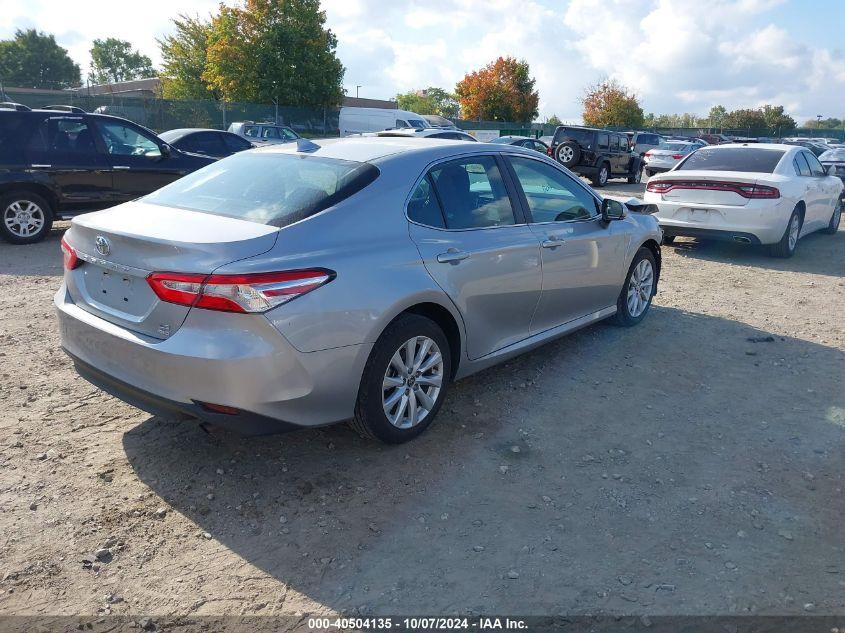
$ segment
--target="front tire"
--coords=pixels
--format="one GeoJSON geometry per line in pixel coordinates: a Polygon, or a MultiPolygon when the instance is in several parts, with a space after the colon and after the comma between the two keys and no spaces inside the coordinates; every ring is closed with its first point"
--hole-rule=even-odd
{"type": "Polygon", "coordinates": [[[43,197],[29,191],[22,190],[10,192],[0,196],[0,237],[13,244],[29,244],[41,241],[49,234],[53,221],[53,212],[49,204],[43,197]]]}
{"type": "Polygon", "coordinates": [[[649,309],[656,290],[657,276],[656,262],[652,251],[646,247],[640,247],[634,257],[617,301],[617,311],[614,317],[614,321],[617,325],[628,327],[636,325],[644,319],[649,309]]]}
{"type": "Polygon", "coordinates": [[[366,364],[360,384],[354,417],[350,424],[362,437],[379,440],[389,444],[398,444],[411,440],[424,432],[433,421],[443,402],[451,377],[451,351],[446,336],[438,325],[429,319],[415,314],[404,314],[391,323],[378,339],[366,364]]]}
{"type": "Polygon", "coordinates": [[[821,232],[828,235],[836,234],[841,220],[842,208],[845,201],[840,200],[833,212],[829,225],[824,229],[821,232]]]}
{"type": "Polygon", "coordinates": [[[803,216],[800,207],[796,206],[791,216],[781,240],[777,243],[770,246],[769,251],[770,256],[781,258],[789,258],[793,256],[797,247],[803,222],[803,216]]]}
{"type": "Polygon", "coordinates": [[[627,182],[630,184],[637,184],[641,182],[643,173],[643,168],[641,165],[633,176],[629,176],[627,182]]]}

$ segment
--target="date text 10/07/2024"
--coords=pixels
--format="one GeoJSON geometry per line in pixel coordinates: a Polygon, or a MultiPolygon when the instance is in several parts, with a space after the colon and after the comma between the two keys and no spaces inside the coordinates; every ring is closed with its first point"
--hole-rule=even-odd
{"type": "Polygon", "coordinates": [[[353,629],[360,630],[435,631],[458,630],[524,630],[529,628],[524,620],[506,617],[478,617],[474,618],[458,617],[406,617],[398,618],[390,617],[336,618],[318,617],[308,619],[308,627],[313,630],[342,630],[353,629]]]}

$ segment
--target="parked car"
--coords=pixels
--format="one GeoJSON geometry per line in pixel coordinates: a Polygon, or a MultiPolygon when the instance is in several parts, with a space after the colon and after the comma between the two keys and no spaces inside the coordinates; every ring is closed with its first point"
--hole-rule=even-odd
{"type": "Polygon", "coordinates": [[[845,146],[828,150],[819,156],[819,160],[823,166],[827,171],[829,175],[834,175],[840,178],[845,184],[845,146]]]}
{"type": "Polygon", "coordinates": [[[631,150],[642,158],[649,150],[656,149],[662,141],[661,135],[651,132],[638,132],[633,131],[626,132],[631,150]]]}
{"type": "Polygon", "coordinates": [[[796,140],[792,141],[783,141],[783,144],[799,146],[806,148],[812,152],[817,157],[819,156],[829,149],[828,146],[816,141],[806,140],[796,140]]]}
{"type": "Polygon", "coordinates": [[[40,241],[48,234],[55,219],[65,219],[81,213],[106,207],[144,195],[186,174],[211,163],[213,159],[180,151],[159,138],[151,131],[130,121],[112,116],[50,110],[0,110],[0,237],[14,244],[26,244],[40,241]]]}
{"type": "Polygon", "coordinates": [[[422,115],[426,123],[426,127],[444,129],[458,129],[456,125],[453,122],[446,118],[438,115],[422,115]]]}
{"type": "Polygon", "coordinates": [[[626,178],[629,183],[636,183],[641,181],[643,165],[642,159],[630,150],[627,135],[606,130],[576,126],[558,126],[547,153],[563,165],[576,173],[589,177],[595,187],[604,186],[610,178],[619,177],[626,178]]]}
{"type": "Polygon", "coordinates": [[[339,116],[339,128],[341,137],[350,135],[394,129],[424,129],[430,127],[424,117],[413,112],[395,109],[353,107],[342,107],[339,116]]]}
{"type": "Polygon", "coordinates": [[[648,207],[602,198],[564,168],[535,152],[507,145],[450,143],[398,137],[357,138],[269,147],[236,154],[137,201],[75,219],[63,239],[65,278],[55,298],[63,346],[84,378],[140,408],[167,416],[188,416],[247,433],[270,432],[349,421],[363,435],[391,443],[405,442],[430,426],[452,382],[594,322],[612,317],[621,325],[637,325],[647,314],[660,276],[660,230],[648,207]]]}
{"type": "Polygon", "coordinates": [[[424,129],[403,129],[382,131],[374,134],[367,134],[364,136],[393,137],[432,138],[434,139],[455,140],[477,142],[477,139],[467,133],[457,129],[451,130],[447,130],[436,128],[433,129],[428,128],[424,129]]]}
{"type": "Polygon", "coordinates": [[[230,124],[228,131],[243,138],[256,146],[290,143],[301,138],[292,128],[274,123],[257,123],[250,121],[236,122],[230,124]]]}
{"type": "Polygon", "coordinates": [[[711,145],[715,145],[729,143],[731,142],[730,138],[723,134],[703,134],[699,137],[706,142],[711,145]]]}
{"type": "Polygon", "coordinates": [[[702,144],[683,141],[668,141],[661,143],[658,148],[648,151],[644,158],[645,165],[644,169],[646,176],[650,177],[657,173],[668,171],[673,168],[684,158],[692,152],[702,147],[702,144]]]}
{"type": "Polygon", "coordinates": [[[702,148],[689,155],[674,170],[648,180],[644,201],[658,206],[657,218],[664,232],[664,243],[671,243],[677,235],[732,241],[747,244],[768,244],[770,255],[789,258],[794,253],[800,238],[819,230],[831,234],[837,231],[841,213],[840,196],[844,186],[840,179],[828,174],[813,154],[803,147],[778,144],[758,144],[752,145],[729,144],[702,148]]]}
{"type": "Polygon", "coordinates": [[[528,149],[532,149],[540,152],[544,154],[548,153],[549,147],[546,143],[538,139],[531,137],[507,135],[509,136],[502,136],[488,142],[524,147],[528,149]]]}
{"type": "Polygon", "coordinates": [[[170,130],[162,133],[158,136],[173,147],[181,150],[215,158],[222,158],[237,152],[246,150],[255,147],[251,142],[236,134],[212,129],[192,128],[170,130]]]}

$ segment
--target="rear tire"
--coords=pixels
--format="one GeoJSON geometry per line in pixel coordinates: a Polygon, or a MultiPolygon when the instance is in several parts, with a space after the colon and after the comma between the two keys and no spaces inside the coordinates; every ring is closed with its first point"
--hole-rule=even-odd
{"type": "Polygon", "coordinates": [[[605,186],[610,176],[610,166],[606,163],[602,163],[596,176],[591,179],[593,186],[597,188],[605,186]]]}
{"type": "Polygon", "coordinates": [[[631,176],[629,176],[627,182],[630,184],[636,184],[642,182],[643,168],[641,165],[637,170],[635,174],[631,176]]]}
{"type": "Polygon", "coordinates": [[[429,319],[415,314],[404,314],[391,323],[377,340],[365,366],[360,385],[353,419],[349,425],[364,438],[376,439],[389,444],[398,444],[411,440],[425,431],[434,419],[444,400],[451,376],[451,351],[446,336],[438,325],[429,319]],[[414,342],[413,353],[408,355],[408,344],[414,342]],[[429,362],[434,362],[431,368],[425,369],[429,362]]]}
{"type": "Polygon", "coordinates": [[[842,212],[842,208],[845,203],[845,201],[840,200],[833,213],[828,227],[822,230],[822,233],[829,235],[836,234],[840,224],[842,212]]]}
{"type": "Polygon", "coordinates": [[[642,246],[636,253],[631,264],[617,302],[617,311],[613,318],[614,322],[619,326],[630,327],[638,324],[644,319],[650,308],[653,297],[656,293],[657,275],[656,261],[652,252],[649,248],[642,246]]]}
{"type": "Polygon", "coordinates": [[[53,221],[53,212],[49,203],[40,195],[24,190],[10,192],[0,196],[0,235],[4,240],[13,244],[29,244],[41,241],[49,234],[53,221]]]}
{"type": "Polygon", "coordinates": [[[796,206],[792,214],[782,237],[778,243],[769,246],[769,255],[773,257],[784,258],[789,258],[793,256],[797,247],[801,229],[803,225],[803,215],[799,206],[796,206]]]}

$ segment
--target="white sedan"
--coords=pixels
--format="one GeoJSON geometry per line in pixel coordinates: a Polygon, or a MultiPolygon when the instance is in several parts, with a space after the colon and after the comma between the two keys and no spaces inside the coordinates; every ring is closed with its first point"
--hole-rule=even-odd
{"type": "Polygon", "coordinates": [[[671,243],[677,235],[767,245],[772,256],[791,257],[800,238],[819,230],[831,234],[837,231],[841,214],[842,181],[834,175],[829,175],[813,153],[803,147],[778,144],[728,144],[704,147],[691,154],[670,171],[651,178],[647,185],[644,201],[658,206],[657,218],[663,230],[665,243],[671,243]]]}

